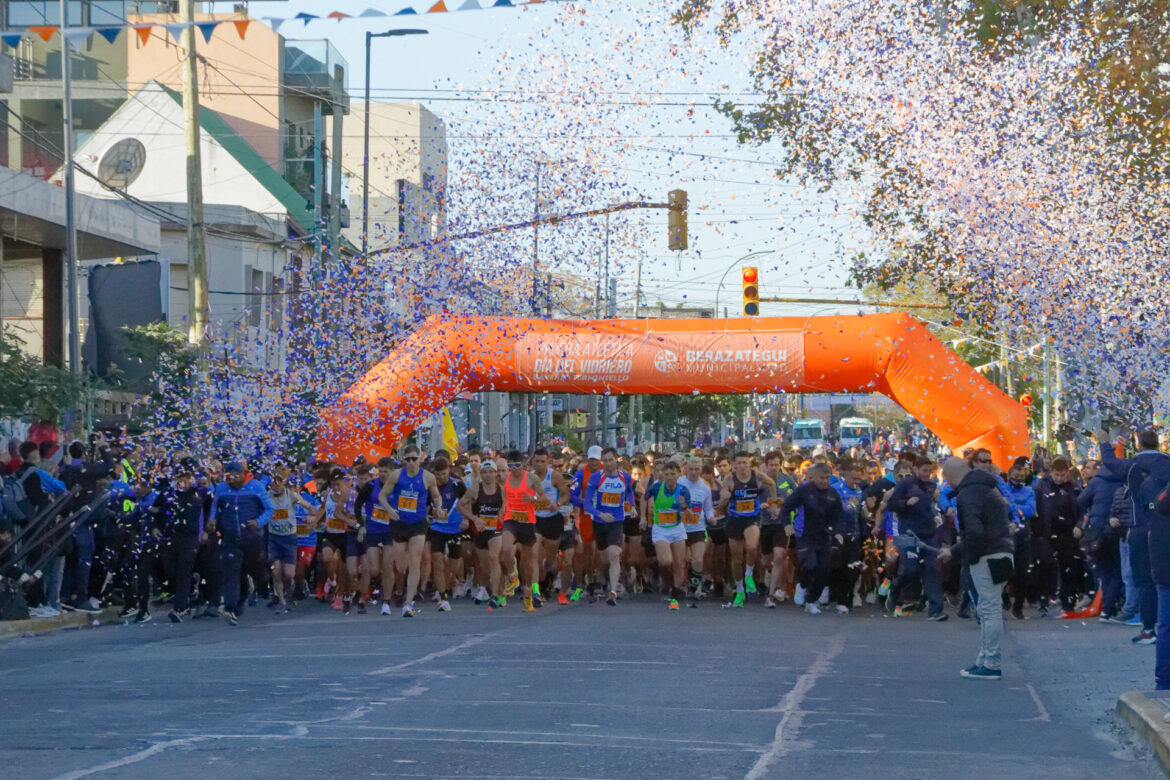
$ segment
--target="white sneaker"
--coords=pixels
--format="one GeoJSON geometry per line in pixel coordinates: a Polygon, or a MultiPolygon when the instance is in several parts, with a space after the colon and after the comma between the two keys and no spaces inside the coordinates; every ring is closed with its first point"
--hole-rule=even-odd
{"type": "Polygon", "coordinates": [[[766,598],[765,605],[766,609],[776,609],[776,604],[772,597],[770,596],[766,598]]]}
{"type": "Polygon", "coordinates": [[[46,611],[49,607],[45,606],[37,606],[35,607],[30,607],[28,610],[29,616],[37,618],[48,617],[46,611]]]}
{"type": "Polygon", "coordinates": [[[95,610],[101,610],[101,603],[96,598],[91,596],[88,600],[88,603],[91,608],[95,610]]]}
{"type": "Polygon", "coordinates": [[[562,590],[562,575],[558,571],[555,581],[553,591],[558,592],[562,590]]]}
{"type": "Polygon", "coordinates": [[[850,610],[848,607],[842,604],[837,604],[836,609],[837,613],[842,614],[848,614],[850,610]]]}
{"type": "Polygon", "coordinates": [[[489,601],[489,596],[484,586],[479,586],[479,587],[475,594],[475,600],[482,603],[489,601]]]}
{"type": "Polygon", "coordinates": [[[824,587],[822,591],[820,596],[818,599],[818,605],[827,605],[829,602],[830,592],[828,587],[824,587]]]}
{"type": "Polygon", "coordinates": [[[817,615],[821,614],[821,611],[815,602],[809,602],[805,604],[805,610],[808,614],[813,615],[817,615]]]}
{"type": "Polygon", "coordinates": [[[795,589],[794,598],[794,603],[798,606],[803,606],[805,603],[805,591],[802,585],[797,585],[795,589]]]}
{"type": "Polygon", "coordinates": [[[872,591],[867,593],[864,600],[866,605],[872,605],[876,603],[877,595],[872,591]]]}
{"type": "Polygon", "coordinates": [[[773,592],[772,597],[777,603],[783,603],[788,600],[788,596],[787,592],[783,589],[778,589],[773,592]]]}
{"type": "Polygon", "coordinates": [[[856,609],[862,607],[863,603],[860,595],[855,593],[853,599],[853,608],[856,609]]]}
{"type": "Polygon", "coordinates": [[[386,601],[382,602],[380,611],[381,615],[387,616],[391,615],[391,609],[389,604],[386,601]]]}
{"type": "Polygon", "coordinates": [[[450,603],[446,600],[441,600],[438,606],[438,610],[444,612],[451,612],[451,607],[450,603]]]}

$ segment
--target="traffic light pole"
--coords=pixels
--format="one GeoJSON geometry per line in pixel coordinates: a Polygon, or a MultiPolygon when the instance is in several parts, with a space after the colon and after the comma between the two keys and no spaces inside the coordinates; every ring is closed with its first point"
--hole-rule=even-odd
{"type": "Polygon", "coordinates": [[[639,209],[660,209],[678,211],[679,206],[669,203],[658,203],[646,201],[633,201],[597,209],[560,215],[544,216],[525,221],[460,234],[448,235],[432,240],[400,245],[388,246],[368,252],[367,257],[374,257],[396,251],[432,246],[457,240],[476,238],[516,230],[536,227],[544,225],[555,225],[565,221],[588,218],[639,209]]]}

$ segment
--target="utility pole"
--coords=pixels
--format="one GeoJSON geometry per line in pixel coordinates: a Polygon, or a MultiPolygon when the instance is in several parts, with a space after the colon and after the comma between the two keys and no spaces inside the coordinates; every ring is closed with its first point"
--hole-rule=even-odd
{"type": "MultiPolygon", "coordinates": [[[[638,411],[641,399],[641,395],[631,395],[628,402],[628,449],[631,455],[636,451],[637,443],[640,438],[638,428],[641,417],[638,411]]],[[[640,317],[640,302],[642,266],[642,258],[639,254],[636,278],[633,315],[636,320],[640,317]]]]}
{"type": "Polygon", "coordinates": [[[178,0],[181,19],[189,25],[181,31],[181,42],[185,51],[182,70],[182,92],[185,126],[187,195],[188,279],[188,344],[199,346],[200,366],[204,363],[209,314],[208,295],[208,278],[202,185],[198,83],[197,79],[196,30],[194,26],[194,0],[178,0]]]}
{"type": "Polygon", "coordinates": [[[68,363],[70,371],[75,377],[81,372],[81,357],[79,315],[79,273],[77,251],[75,215],[75,191],[73,166],[74,148],[74,136],[71,89],[71,45],[65,33],[68,23],[68,0],[60,0],[60,37],[62,49],[64,163],[65,175],[66,262],[69,329],[69,344],[68,363]]]}

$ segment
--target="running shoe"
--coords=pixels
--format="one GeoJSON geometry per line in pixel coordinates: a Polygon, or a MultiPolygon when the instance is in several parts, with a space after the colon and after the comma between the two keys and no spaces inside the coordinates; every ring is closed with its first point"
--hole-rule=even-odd
{"type": "Polygon", "coordinates": [[[172,609],[168,614],[168,619],[173,623],[177,624],[181,623],[183,618],[182,614],[172,609]]]}
{"type": "Polygon", "coordinates": [[[367,614],[367,602],[363,601],[358,602],[358,607],[357,611],[359,615],[363,615],[367,614]]]}
{"type": "Polygon", "coordinates": [[[531,596],[525,596],[523,600],[523,612],[535,612],[536,610],[531,596]]]}
{"type": "Polygon", "coordinates": [[[128,618],[136,613],[137,609],[131,606],[126,606],[119,612],[118,617],[120,619],[128,618]]]}
{"type": "Polygon", "coordinates": [[[479,588],[475,591],[474,600],[477,605],[481,605],[487,603],[491,600],[484,586],[479,586],[479,588]]]}
{"type": "Polygon", "coordinates": [[[542,597],[542,596],[539,584],[534,582],[531,587],[532,595],[534,599],[538,599],[542,597]]]}
{"type": "Polygon", "coordinates": [[[818,615],[822,613],[819,607],[815,602],[810,601],[805,604],[805,610],[808,614],[813,615],[818,615]]]}
{"type": "Polygon", "coordinates": [[[737,591],[731,603],[733,608],[743,608],[745,599],[745,593],[742,591],[737,591]]]}
{"type": "Polygon", "coordinates": [[[698,602],[696,598],[692,597],[688,602],[688,607],[692,609],[698,609],[698,602]]]}
{"type": "Polygon", "coordinates": [[[752,596],[756,595],[757,591],[756,585],[752,577],[746,578],[744,583],[746,592],[748,596],[752,596]]]}
{"type": "Polygon", "coordinates": [[[570,597],[570,602],[575,602],[579,601],[584,592],[583,589],[579,587],[575,589],[570,597]]]}
{"type": "Polygon", "coordinates": [[[516,572],[513,571],[505,588],[504,593],[505,596],[513,596],[520,584],[520,581],[516,572]]]}
{"type": "Polygon", "coordinates": [[[332,605],[332,610],[342,610],[344,606],[343,599],[339,596],[333,600],[332,605]]]}
{"type": "Polygon", "coordinates": [[[438,603],[442,601],[443,599],[441,592],[438,590],[436,590],[433,595],[431,599],[433,602],[438,603]]]}
{"type": "Polygon", "coordinates": [[[401,615],[405,618],[411,618],[415,617],[419,613],[415,606],[413,602],[403,606],[401,615]]]}
{"type": "Polygon", "coordinates": [[[794,603],[798,606],[803,606],[805,603],[805,590],[802,585],[797,585],[795,589],[794,598],[794,603]]]}
{"type": "Polygon", "coordinates": [[[773,592],[772,596],[773,600],[777,603],[785,603],[788,599],[788,594],[782,588],[778,588],[773,592]]]}
{"type": "Polygon", "coordinates": [[[148,612],[143,610],[138,612],[133,622],[136,624],[141,624],[149,622],[152,620],[152,615],[148,612]]]}
{"type": "Polygon", "coordinates": [[[997,669],[993,670],[979,665],[962,670],[960,673],[961,677],[968,679],[993,680],[998,680],[1002,679],[1002,671],[997,669]]]}
{"type": "Polygon", "coordinates": [[[668,608],[673,611],[677,611],[680,607],[677,599],[671,598],[668,603],[668,608]]]}
{"type": "Polygon", "coordinates": [[[387,616],[391,615],[391,609],[389,603],[385,602],[382,602],[380,611],[381,615],[387,616]]]}
{"type": "Polygon", "coordinates": [[[238,617],[232,610],[226,610],[222,613],[224,618],[230,625],[234,626],[238,626],[238,617]]]}
{"type": "Polygon", "coordinates": [[[765,604],[765,608],[772,610],[776,609],[776,604],[771,596],[766,598],[765,604]]]}
{"type": "Polygon", "coordinates": [[[606,602],[609,606],[614,607],[617,605],[617,593],[614,591],[610,591],[606,600],[606,602]]]}
{"type": "Polygon", "coordinates": [[[843,604],[836,604],[836,610],[838,614],[849,614],[850,608],[843,604]]]}
{"type": "Polygon", "coordinates": [[[439,602],[438,607],[438,611],[445,612],[451,612],[451,605],[445,598],[439,602]]]}
{"type": "Polygon", "coordinates": [[[351,610],[351,599],[343,599],[342,605],[342,609],[343,615],[348,615],[351,610]]]}
{"type": "Polygon", "coordinates": [[[502,595],[496,598],[494,606],[498,608],[502,608],[506,606],[506,597],[502,595]]]}
{"type": "MultiPolygon", "coordinates": [[[[275,609],[274,614],[278,615],[282,615],[288,613],[288,606],[285,602],[280,602],[275,609]]],[[[364,612],[364,606],[363,609],[364,612]]]]}
{"type": "Polygon", "coordinates": [[[567,595],[563,592],[558,595],[557,601],[559,605],[569,605],[570,601],[567,595]]]}

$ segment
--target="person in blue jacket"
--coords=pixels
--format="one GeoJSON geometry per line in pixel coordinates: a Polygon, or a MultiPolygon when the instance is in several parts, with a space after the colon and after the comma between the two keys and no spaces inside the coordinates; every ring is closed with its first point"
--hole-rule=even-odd
{"type": "Polygon", "coordinates": [[[1120,551],[1120,520],[1110,517],[1110,510],[1115,496],[1122,485],[1122,480],[1115,477],[1111,471],[1102,469],[1090,479],[1085,488],[1078,497],[1078,506],[1085,515],[1081,525],[1082,534],[1081,543],[1093,572],[1098,581],[1102,599],[1100,622],[1116,622],[1123,594],[1120,551]]]}
{"type": "Polygon", "coordinates": [[[269,493],[258,480],[248,480],[243,462],[232,461],[224,468],[224,481],[216,485],[213,496],[209,528],[218,532],[220,539],[218,583],[218,592],[223,598],[225,619],[232,625],[236,625],[248,598],[241,588],[242,578],[245,574],[251,575],[259,591],[268,575],[263,529],[272,517],[274,509],[269,493]]]}
{"type": "Polygon", "coordinates": [[[1029,481],[1029,460],[1022,456],[1014,461],[1005,478],[1000,480],[999,487],[1009,506],[1010,524],[1014,547],[1014,567],[1011,582],[1012,602],[1011,615],[1018,620],[1024,620],[1023,608],[1028,598],[1036,596],[1030,591],[1034,588],[1032,572],[1034,561],[1031,539],[1032,528],[1036,515],[1036,493],[1029,481]]]}

